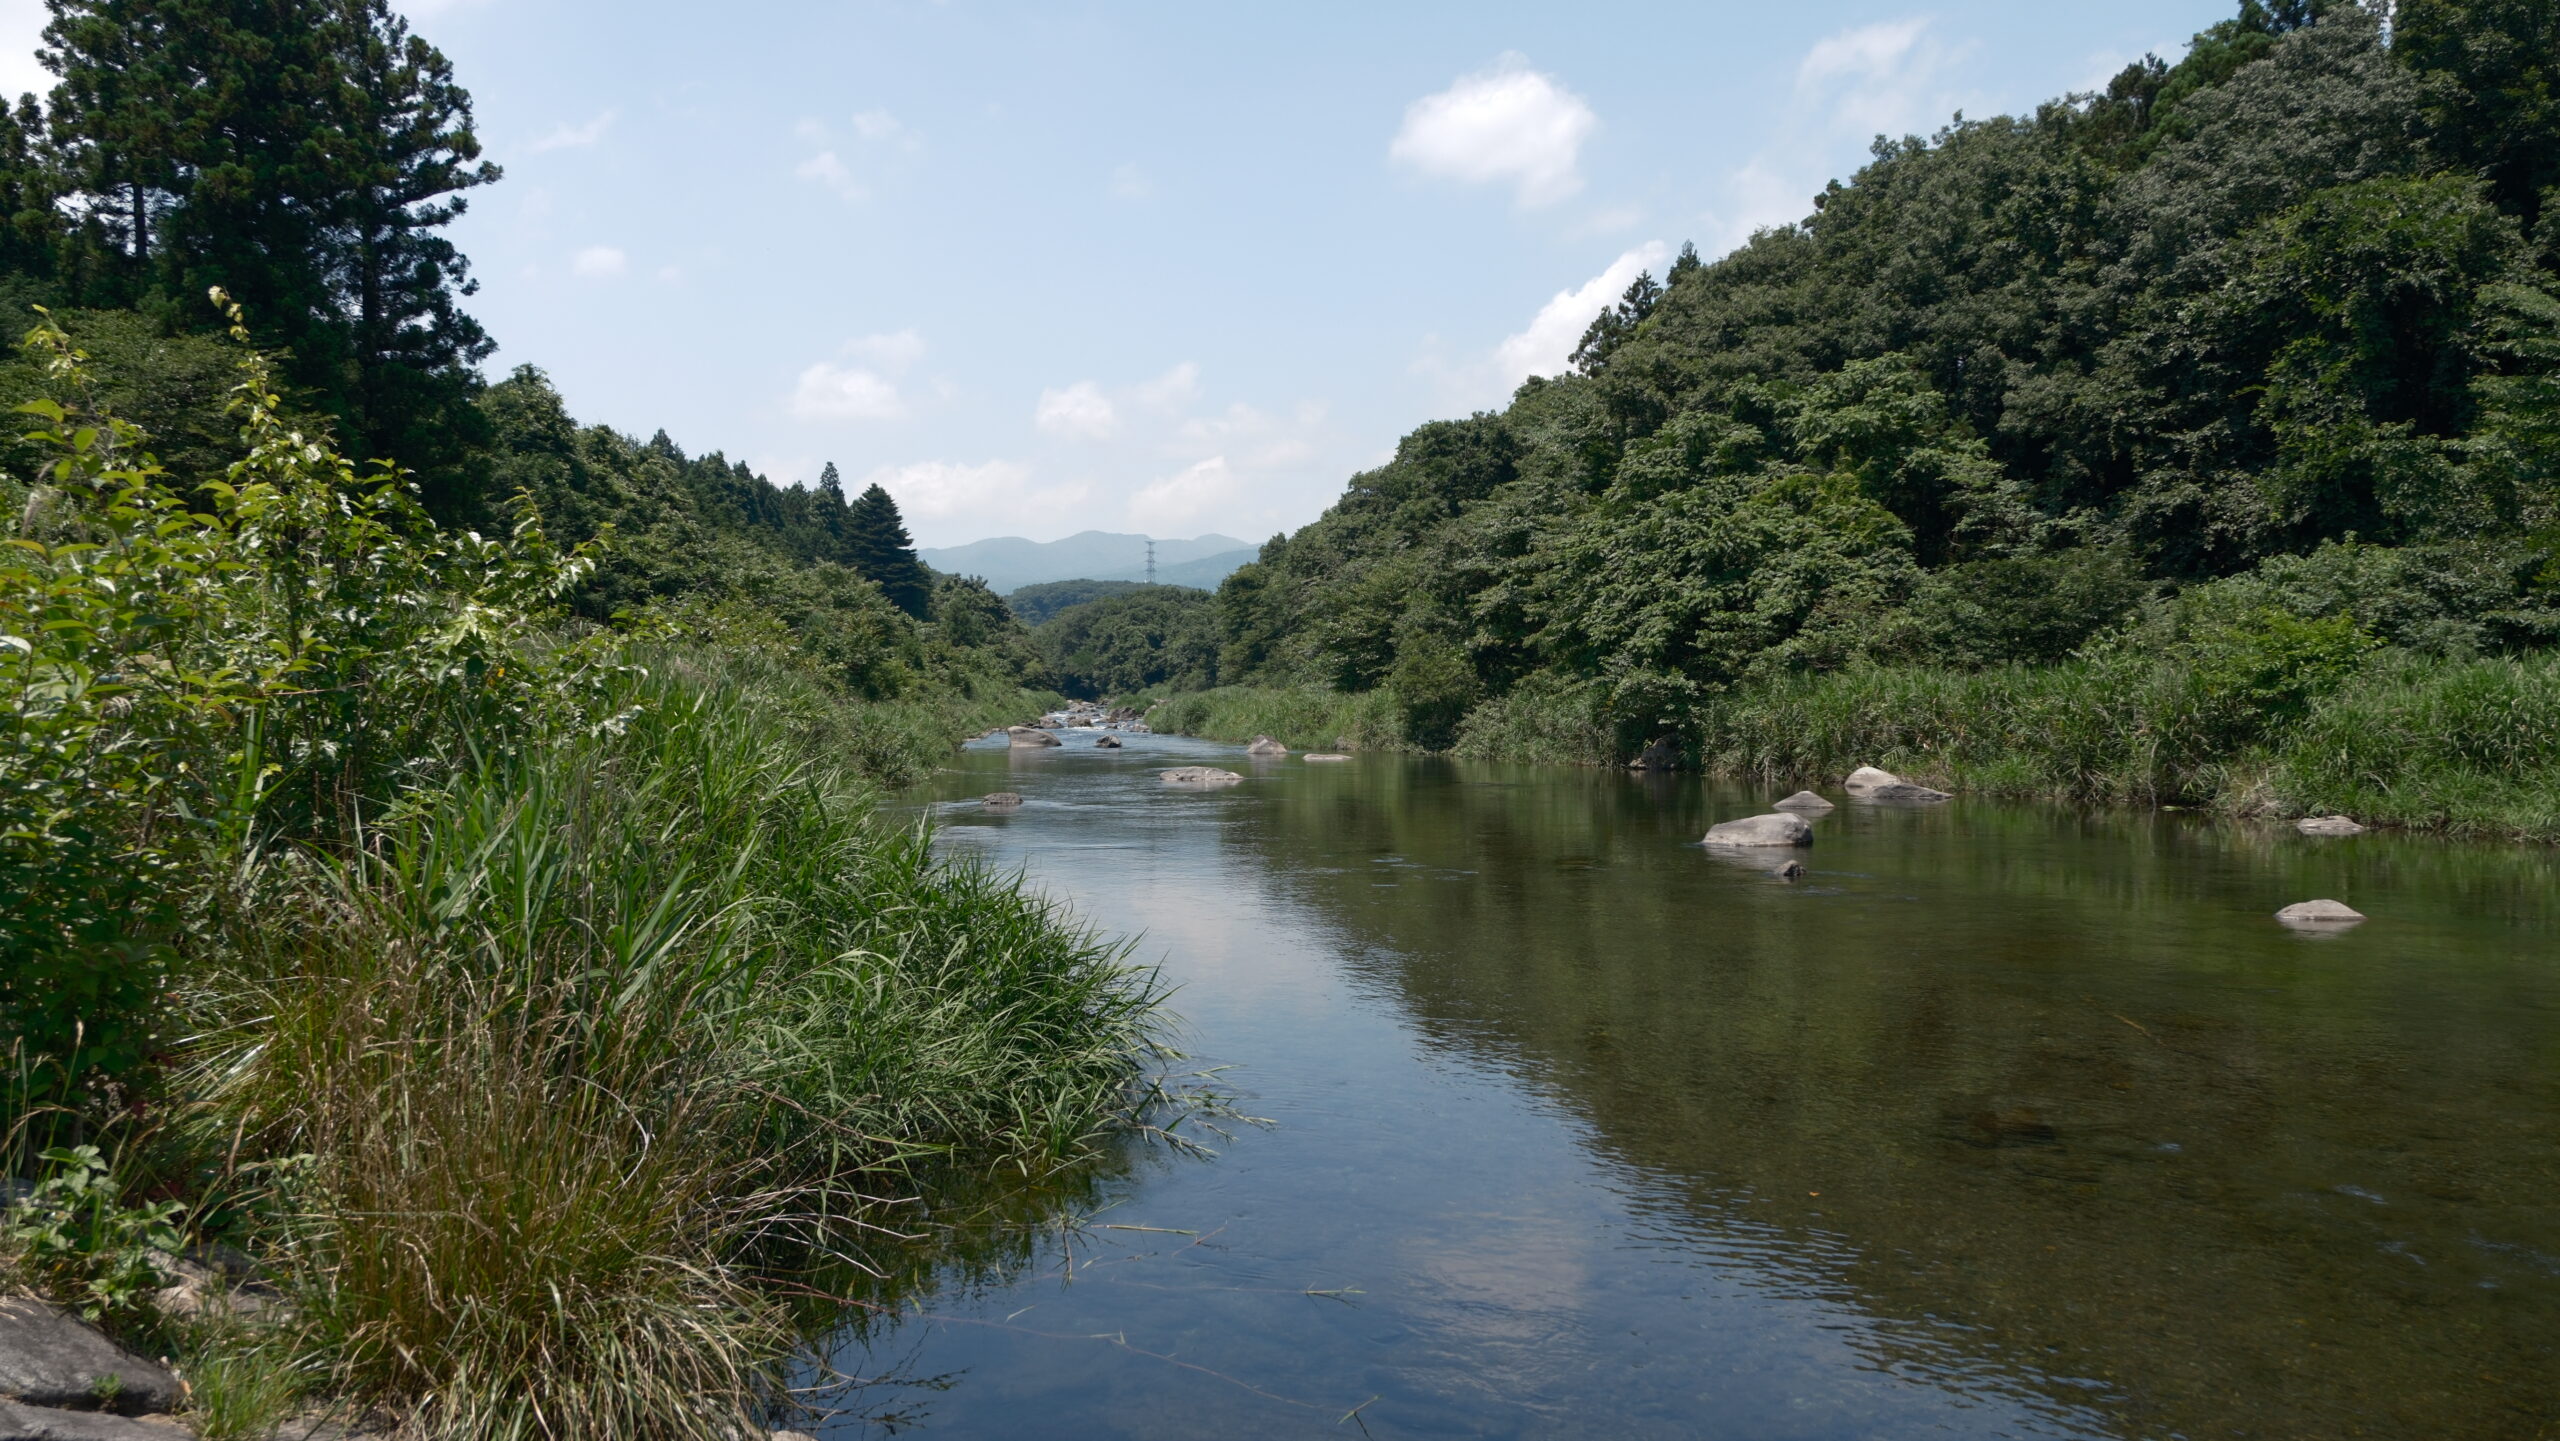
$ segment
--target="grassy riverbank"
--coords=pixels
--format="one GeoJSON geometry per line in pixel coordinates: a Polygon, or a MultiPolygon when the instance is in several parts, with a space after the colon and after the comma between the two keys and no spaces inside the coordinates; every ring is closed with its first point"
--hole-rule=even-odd
{"type": "MultiPolygon", "coordinates": [[[[1688,766],[1785,785],[1820,784],[1870,764],[1969,793],[2144,805],[2175,804],[2281,816],[2339,812],[2375,824],[2482,837],[2560,841],[2560,655],[2445,660],[2383,649],[2321,674],[2297,662],[2215,664],[2123,653],[2050,665],[1965,670],[1873,666],[1738,688],[1670,717],[1688,766]]],[[[1368,749],[1406,749],[1386,692],[1349,695],[1304,688],[1231,687],[1162,701],[1149,715],[1154,728],[1235,741],[1263,731],[1302,746],[1353,735],[1368,749]]],[[[1601,716],[1593,691],[1525,689],[1480,706],[1461,725],[1455,755],[1576,764],[1623,764],[1628,748],[1601,716]]]]}
{"type": "MultiPolygon", "coordinates": [[[[259,1436],[282,1413],[313,1400],[389,1413],[420,1437],[729,1437],[762,1420],[811,1302],[881,1247],[909,1255],[929,1174],[1044,1173],[1074,1164],[1136,1119],[1155,1055],[1157,988],[1124,954],[1004,877],[934,858],[923,830],[878,814],[882,787],[914,778],[967,732],[1039,704],[940,625],[914,627],[915,680],[895,696],[860,695],[820,648],[738,597],[637,618],[620,633],[576,628],[565,609],[595,557],[551,548],[530,516],[499,541],[438,530],[390,475],[364,476],[290,426],[254,359],[240,396],[247,457],[213,480],[161,472],[130,426],[60,408],[39,415],[0,567],[0,878],[15,903],[0,921],[0,1172],[36,1185],[0,1216],[0,1280],[44,1291],[180,1364],[206,1437],[259,1436]],[[245,1254],[271,1299],[253,1319],[160,1295],[198,1245],[245,1254]]],[[[35,351],[71,394],[87,388],[66,340],[39,335],[35,351]]]]}

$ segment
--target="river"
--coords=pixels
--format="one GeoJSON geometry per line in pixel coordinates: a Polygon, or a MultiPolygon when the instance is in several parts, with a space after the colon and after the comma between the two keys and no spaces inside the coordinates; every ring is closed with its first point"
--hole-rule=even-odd
{"type": "Polygon", "coordinates": [[[1235,746],[1139,735],[1114,752],[1073,731],[1057,751],[974,743],[922,793],[949,850],[1015,868],[1164,967],[1185,1050],[1265,1126],[1232,1126],[1209,1160],[1154,1150],[1108,1176],[1006,1264],[943,1284],[833,1359],[875,1377],[827,1434],[1005,1438],[1512,1437],[2560,1437],[2560,858],[2549,851],[2381,836],[2314,840],[2273,825],[1968,800],[1922,809],[1846,804],[1820,821],[1802,881],[1770,876],[1784,852],[1727,858],[1695,843],[1710,822],[1767,810],[1770,788],[1658,776],[1366,755],[1341,765],[1248,761],[1235,746]],[[2342,899],[2372,918],[2343,934],[2288,930],[2271,912],[2315,896],[2342,899]],[[1249,779],[1219,792],[1165,788],[1158,767],[1223,764],[1249,779]],[[998,788],[1027,798],[1003,816],[973,803],[998,788]]]}

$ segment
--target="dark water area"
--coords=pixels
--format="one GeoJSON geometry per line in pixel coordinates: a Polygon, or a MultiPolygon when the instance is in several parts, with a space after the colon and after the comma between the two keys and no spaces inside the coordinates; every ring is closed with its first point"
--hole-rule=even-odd
{"type": "MultiPolygon", "coordinates": [[[[1681,778],[1364,756],[1344,765],[1249,761],[1233,746],[1146,736],[1113,753],[1074,733],[1059,751],[972,746],[918,798],[941,817],[945,847],[1015,868],[1165,968],[1186,1049],[1260,1118],[1206,1160],[1148,1153],[1075,1199],[1081,1222],[1024,1239],[1005,1264],[950,1278],[833,1355],[846,1371],[895,1377],[852,1398],[921,1437],[2560,1437],[2560,856],[2380,835],[2316,841],[2273,826],[1970,801],[1923,809],[1846,805],[1819,821],[1804,880],[1774,880],[1778,851],[1729,860],[1694,843],[1710,822],[1767,810],[1767,790],[1681,778]],[[2342,934],[2291,931],[2271,912],[2312,897],[2340,898],[2373,918],[2342,934]],[[1167,789],[1154,768],[1207,761],[1248,775],[1222,792],[1167,789]],[[1000,817],[971,803],[998,788],[1027,798],[1000,817]]],[[[830,1436],[891,1429],[848,1413],[830,1436]]]]}

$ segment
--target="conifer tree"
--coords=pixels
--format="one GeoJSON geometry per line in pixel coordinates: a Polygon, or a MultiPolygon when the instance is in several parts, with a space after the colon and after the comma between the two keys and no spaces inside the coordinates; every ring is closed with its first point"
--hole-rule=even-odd
{"type": "Polygon", "coordinates": [[[930,573],[917,556],[894,501],[881,485],[871,484],[850,507],[848,517],[851,550],[856,568],[877,583],[890,601],[911,616],[921,619],[928,615],[931,587],[930,573]]]}

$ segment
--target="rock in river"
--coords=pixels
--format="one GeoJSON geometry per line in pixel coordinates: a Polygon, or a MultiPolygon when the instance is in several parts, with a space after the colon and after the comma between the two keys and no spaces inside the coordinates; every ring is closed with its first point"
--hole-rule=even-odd
{"type": "Polygon", "coordinates": [[[1303,761],[1313,763],[1347,762],[1352,759],[1351,755],[1336,753],[1309,753],[1302,756],[1303,761]]]}
{"type": "Polygon", "coordinates": [[[1062,745],[1062,740],[1048,732],[1034,727],[1014,726],[1008,728],[1009,744],[1017,748],[1055,747],[1062,745]]]}
{"type": "Polygon", "coordinates": [[[1800,791],[1774,803],[1779,810],[1813,813],[1827,812],[1836,808],[1834,803],[1812,791],[1800,791]]]}
{"type": "Polygon", "coordinates": [[[1023,803],[1023,798],[1019,793],[1001,791],[986,795],[981,802],[983,808],[990,811],[1007,812],[1018,809],[1023,803]]]}
{"type": "Polygon", "coordinates": [[[2277,919],[2288,924],[2310,926],[2330,926],[2349,925],[2363,921],[2367,917],[2334,899],[2316,899],[2283,907],[2276,914],[2277,919]]]}
{"type": "Polygon", "coordinates": [[[1713,847],[1810,847],[1813,843],[1813,826],[1800,816],[1784,813],[1772,813],[1717,824],[1709,829],[1703,839],[1703,844],[1713,847]]]}
{"type": "Polygon", "coordinates": [[[1868,792],[1865,798],[1871,801],[1892,803],[1921,804],[1947,801],[1952,798],[1950,793],[1907,782],[1897,782],[1890,785],[1876,787],[1868,792]]]}
{"type": "Polygon", "coordinates": [[[1244,778],[1237,773],[1213,767],[1192,766],[1169,769],[1160,773],[1163,783],[1168,785],[1196,788],[1208,788],[1238,783],[1244,778]]]}
{"type": "Polygon", "coordinates": [[[2367,828],[2345,816],[2330,815],[2301,819],[2296,824],[2296,829],[2302,834],[2316,836],[2349,836],[2363,833],[2367,828]]]}
{"type": "Polygon", "coordinates": [[[1904,784],[1901,777],[1878,768],[1862,766],[1851,773],[1844,782],[1844,787],[1852,796],[1865,796],[1882,787],[1904,784]]]}
{"type": "Polygon", "coordinates": [[[1108,734],[1096,737],[1095,744],[1097,748],[1123,748],[1123,742],[1108,734]]]}
{"type": "Polygon", "coordinates": [[[1259,735],[1245,748],[1248,755],[1260,757],[1269,756],[1284,756],[1290,753],[1287,747],[1268,735],[1259,735]]]}
{"type": "Polygon", "coordinates": [[[1669,771],[1678,769],[1681,757],[1679,739],[1675,736],[1664,736],[1651,743],[1629,763],[1628,769],[1669,771]]]}
{"type": "Polygon", "coordinates": [[[122,1350],[94,1328],[48,1303],[28,1297],[0,1298],[0,1396],[32,1407],[105,1408],[128,1414],[167,1412],[177,1406],[182,1393],[176,1377],[162,1366],[122,1350]]]}
{"type": "Polygon", "coordinates": [[[1802,878],[1806,873],[1806,867],[1799,861],[1791,859],[1776,867],[1771,873],[1775,878],[1792,881],[1802,878]]]}

